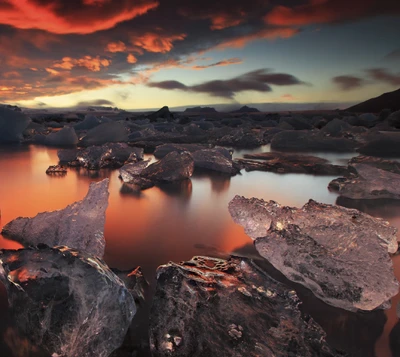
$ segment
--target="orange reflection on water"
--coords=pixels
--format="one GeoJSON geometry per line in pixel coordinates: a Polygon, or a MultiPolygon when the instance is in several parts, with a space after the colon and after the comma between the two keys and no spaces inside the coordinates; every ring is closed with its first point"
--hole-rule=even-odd
{"type": "MultiPolygon", "coordinates": [[[[389,336],[392,330],[396,325],[399,321],[397,314],[397,308],[400,301],[400,294],[398,294],[392,298],[392,303],[391,308],[385,311],[385,314],[387,318],[387,321],[385,325],[384,330],[381,336],[377,342],[375,347],[375,351],[378,357],[398,357],[393,355],[391,350],[389,347],[389,336]]],[[[394,271],[396,277],[400,282],[400,256],[393,257],[394,271]]]]}
{"type": "MultiPolygon", "coordinates": [[[[244,232],[242,227],[233,223],[227,208],[230,200],[236,195],[273,200],[285,205],[300,207],[311,198],[324,203],[335,203],[336,195],[329,192],[326,187],[333,177],[315,177],[308,175],[282,175],[264,172],[244,173],[233,178],[216,175],[194,175],[193,179],[176,184],[162,185],[136,194],[129,186],[124,187],[118,176],[118,171],[103,170],[99,172],[71,169],[64,177],[52,177],[44,174],[49,165],[58,164],[57,150],[32,146],[13,149],[0,147],[0,208],[1,212],[0,227],[19,216],[33,217],[40,212],[56,210],[82,199],[86,195],[90,182],[102,180],[105,176],[110,178],[110,193],[109,204],[106,214],[105,236],[106,240],[105,260],[112,268],[129,269],[141,265],[147,279],[154,284],[156,267],[171,261],[178,262],[191,259],[195,255],[224,256],[240,248],[243,253],[253,242],[244,232]]],[[[388,318],[384,332],[376,345],[376,356],[381,357],[391,357],[389,345],[389,333],[398,320],[396,313],[396,304],[400,299],[398,295],[393,301],[393,307],[385,313],[388,318]]],[[[332,330],[351,328],[351,321],[347,321],[343,316],[333,320],[321,307],[320,315],[327,320],[332,321],[332,330]]],[[[20,244],[4,239],[0,235],[0,248],[20,248],[20,244]]],[[[400,256],[394,259],[396,276],[400,279],[400,256]]],[[[400,213],[390,217],[392,223],[399,225],[400,213]]],[[[30,275],[25,273],[20,276],[24,279],[30,275]]]]}

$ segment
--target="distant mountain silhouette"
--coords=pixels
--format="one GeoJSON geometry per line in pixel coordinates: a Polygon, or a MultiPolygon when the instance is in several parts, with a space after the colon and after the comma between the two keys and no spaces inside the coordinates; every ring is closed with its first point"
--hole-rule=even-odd
{"type": "Polygon", "coordinates": [[[244,106],[239,109],[231,112],[232,113],[253,113],[260,112],[257,108],[247,107],[249,106],[244,106]]]}
{"type": "Polygon", "coordinates": [[[367,112],[378,113],[384,109],[389,109],[392,111],[396,111],[400,110],[400,89],[391,92],[385,93],[378,97],[370,99],[366,101],[346,109],[347,111],[356,112],[367,112]]]}
{"type": "Polygon", "coordinates": [[[211,107],[199,107],[201,106],[197,107],[186,108],[184,112],[187,113],[217,113],[216,109],[211,107]]]}

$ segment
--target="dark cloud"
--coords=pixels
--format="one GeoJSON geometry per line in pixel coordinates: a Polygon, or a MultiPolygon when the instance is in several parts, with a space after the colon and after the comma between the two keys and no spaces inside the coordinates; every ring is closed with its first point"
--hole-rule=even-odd
{"type": "Polygon", "coordinates": [[[361,87],[367,84],[375,82],[379,82],[384,83],[388,85],[395,86],[400,86],[400,73],[394,74],[388,70],[384,68],[371,68],[364,71],[366,74],[365,78],[357,76],[349,75],[343,75],[332,78],[332,81],[337,85],[343,90],[349,90],[361,87]]]}
{"type": "Polygon", "coordinates": [[[254,1],[233,0],[229,1],[229,4],[225,1],[203,0],[205,1],[180,2],[178,1],[178,13],[193,20],[207,20],[211,30],[221,30],[242,24],[252,18],[259,16],[259,14],[267,10],[271,6],[264,0],[252,0],[254,1]]]}
{"type": "Polygon", "coordinates": [[[193,66],[192,69],[201,70],[214,67],[222,66],[226,66],[236,64],[240,64],[244,62],[239,58],[231,58],[229,59],[220,61],[206,65],[201,65],[193,66]]]}
{"type": "Polygon", "coordinates": [[[383,68],[374,68],[366,70],[370,77],[375,80],[383,82],[390,85],[396,86],[400,86],[400,73],[396,74],[392,74],[387,70],[383,68]]]}
{"type": "Polygon", "coordinates": [[[267,13],[265,17],[266,22],[273,25],[288,26],[293,26],[306,25],[318,23],[335,23],[382,15],[392,15],[400,13],[400,2],[395,0],[383,0],[379,1],[373,0],[352,0],[349,4],[349,0],[310,0],[308,3],[295,6],[277,6],[267,13]]]}
{"type": "Polygon", "coordinates": [[[239,92],[248,91],[268,92],[272,91],[271,85],[287,86],[291,85],[306,84],[306,83],[289,74],[281,73],[272,73],[267,69],[262,69],[250,72],[228,80],[218,80],[208,81],[197,85],[187,86],[180,82],[172,80],[171,81],[153,82],[148,83],[147,86],[155,88],[170,90],[183,90],[198,93],[205,93],[209,95],[217,97],[232,98],[239,92]]]}
{"type": "Polygon", "coordinates": [[[292,75],[283,73],[272,73],[267,69],[262,69],[250,72],[241,77],[252,81],[261,82],[265,82],[274,85],[282,86],[302,84],[306,84],[305,82],[301,81],[292,75]]]}
{"type": "Polygon", "coordinates": [[[384,57],[384,60],[389,61],[396,62],[400,63],[400,48],[391,52],[384,57]]]}
{"type": "Polygon", "coordinates": [[[339,86],[340,89],[345,90],[350,90],[361,87],[365,82],[364,79],[357,77],[349,75],[343,75],[341,76],[337,76],[333,78],[332,79],[332,80],[335,84],[339,86]]]}
{"type": "Polygon", "coordinates": [[[178,81],[173,80],[169,80],[167,81],[155,82],[151,82],[146,85],[149,87],[154,88],[158,88],[168,90],[180,89],[181,90],[189,89],[190,88],[178,81]]]}
{"type": "Polygon", "coordinates": [[[78,107],[82,107],[99,106],[111,106],[115,107],[115,104],[111,101],[104,99],[96,99],[98,100],[84,101],[79,102],[75,105],[78,107]]]}

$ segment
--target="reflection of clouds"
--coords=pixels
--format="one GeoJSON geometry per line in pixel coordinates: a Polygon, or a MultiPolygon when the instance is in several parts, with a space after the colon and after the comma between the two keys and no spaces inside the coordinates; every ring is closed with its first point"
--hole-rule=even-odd
{"type": "Polygon", "coordinates": [[[45,147],[42,147],[38,146],[40,147],[35,147],[35,150],[32,151],[32,155],[31,160],[32,162],[35,166],[41,163],[52,161],[48,151],[45,147]]]}
{"type": "Polygon", "coordinates": [[[323,203],[330,204],[334,204],[337,195],[329,192],[327,188],[330,181],[337,177],[329,176],[315,176],[303,174],[280,174],[268,172],[257,172],[259,171],[248,172],[242,171],[242,175],[238,175],[233,177],[227,194],[231,200],[236,194],[250,198],[255,197],[268,201],[273,200],[283,205],[299,207],[303,206],[310,199],[323,203]]]}

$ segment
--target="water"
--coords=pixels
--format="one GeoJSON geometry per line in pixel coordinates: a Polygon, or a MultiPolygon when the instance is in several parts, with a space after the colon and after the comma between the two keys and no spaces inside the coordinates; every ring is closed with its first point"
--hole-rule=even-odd
{"type": "MultiPolygon", "coordinates": [[[[257,256],[251,239],[245,235],[241,227],[233,223],[227,210],[228,202],[236,195],[273,200],[285,205],[300,207],[311,198],[320,202],[334,204],[338,196],[327,190],[328,183],[335,177],[321,177],[293,174],[282,175],[264,172],[251,172],[229,178],[216,174],[196,175],[189,181],[157,187],[144,191],[139,195],[129,191],[118,178],[118,170],[105,170],[95,173],[80,169],[70,169],[67,175],[62,177],[50,177],[45,174],[47,167],[58,162],[56,150],[38,146],[0,147],[0,227],[18,216],[34,216],[39,212],[60,209],[71,203],[81,199],[86,195],[90,182],[110,177],[110,196],[105,228],[106,246],[105,260],[112,268],[129,269],[141,265],[147,279],[154,285],[156,268],[160,265],[172,261],[188,260],[195,255],[225,256],[233,252],[249,256],[257,256]]],[[[391,310],[355,314],[331,307],[314,298],[310,292],[294,283],[288,283],[297,290],[304,303],[302,309],[314,318],[328,332],[328,341],[336,347],[349,350],[356,356],[396,357],[400,355],[399,351],[390,351],[389,334],[397,323],[396,308],[400,296],[394,297],[391,310]]],[[[384,201],[367,205],[361,202],[345,201],[343,205],[360,209],[372,215],[385,218],[400,229],[400,204],[384,201]]],[[[6,313],[4,291],[0,291],[0,304],[1,314],[0,333],[7,333],[0,344],[0,356],[11,357],[9,345],[15,350],[17,345],[7,329],[9,321],[6,313]]],[[[318,153],[318,156],[327,158],[336,164],[345,162],[351,155],[318,153]]],[[[0,248],[20,248],[19,244],[0,237],[0,248]]],[[[251,151],[247,150],[234,152],[236,157],[241,157],[244,153],[270,151],[267,146],[251,151]]],[[[264,262],[265,268],[280,280],[287,282],[282,275],[264,262]]],[[[394,257],[395,273],[400,279],[400,257],[394,257]]],[[[396,331],[400,343],[399,325],[396,331]]]]}

